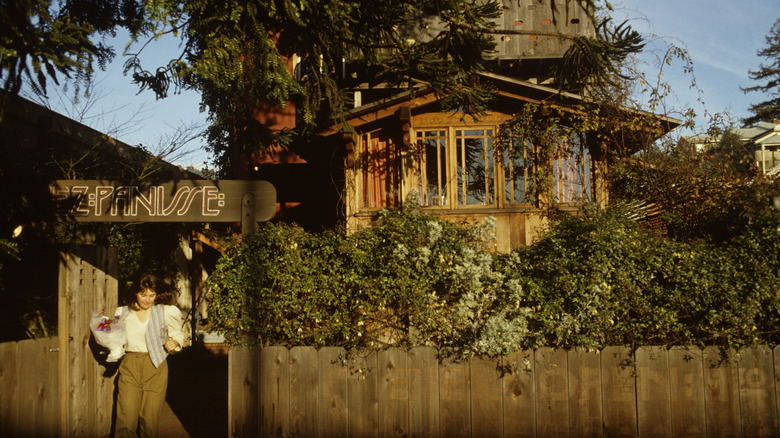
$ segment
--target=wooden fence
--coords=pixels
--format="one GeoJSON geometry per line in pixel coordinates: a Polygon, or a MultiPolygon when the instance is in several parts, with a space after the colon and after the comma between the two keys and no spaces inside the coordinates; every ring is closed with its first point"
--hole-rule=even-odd
{"type": "Polygon", "coordinates": [[[354,359],[346,366],[341,364],[342,348],[271,347],[263,348],[232,348],[229,355],[230,436],[297,437],[542,437],[639,437],[662,436],[707,437],[751,437],[778,436],[778,389],[780,385],[780,349],[756,348],[728,354],[731,360],[724,362],[718,349],[644,347],[634,352],[624,348],[610,347],[598,353],[546,349],[516,353],[502,359],[472,359],[463,363],[439,362],[436,349],[418,348],[408,351],[393,349],[354,359]],[[502,375],[500,370],[514,364],[520,371],[502,375]]]}
{"type": "Polygon", "coordinates": [[[59,255],[58,337],[25,340],[17,342],[0,343],[0,437],[101,437],[110,435],[112,419],[115,365],[107,366],[103,360],[98,360],[98,349],[92,340],[89,323],[92,312],[98,309],[115,309],[117,304],[117,258],[115,250],[86,245],[71,246],[59,255]]]}
{"type": "Polygon", "coordinates": [[[0,343],[0,437],[50,437],[58,435],[60,422],[58,392],[58,339],[55,337],[15,342],[0,343]]]}

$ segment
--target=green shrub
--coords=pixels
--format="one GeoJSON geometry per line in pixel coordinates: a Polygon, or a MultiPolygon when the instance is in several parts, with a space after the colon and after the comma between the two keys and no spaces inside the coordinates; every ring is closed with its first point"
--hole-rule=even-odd
{"type": "Polygon", "coordinates": [[[593,347],[598,348],[608,345],[719,345],[739,347],[759,341],[775,343],[777,336],[770,328],[778,324],[778,236],[777,229],[767,228],[758,237],[745,235],[722,244],[680,243],[643,231],[619,210],[606,212],[596,211],[563,220],[536,244],[499,258],[502,271],[516,278],[526,292],[526,305],[535,309],[533,331],[539,336],[527,346],[593,347]]]}
{"type": "Polygon", "coordinates": [[[411,209],[383,213],[374,226],[350,236],[330,232],[310,235],[294,225],[266,224],[260,231],[229,247],[210,278],[213,328],[225,334],[228,343],[255,342],[280,345],[338,345],[350,350],[369,350],[395,346],[431,345],[458,359],[482,354],[494,356],[542,346],[597,349],[610,345],[718,345],[737,348],[759,342],[775,344],[779,325],[780,243],[776,220],[720,244],[676,242],[642,230],[621,211],[586,210],[582,215],[562,219],[535,244],[501,256],[489,253],[484,244],[492,232],[490,223],[480,226],[458,226],[411,209]]]}

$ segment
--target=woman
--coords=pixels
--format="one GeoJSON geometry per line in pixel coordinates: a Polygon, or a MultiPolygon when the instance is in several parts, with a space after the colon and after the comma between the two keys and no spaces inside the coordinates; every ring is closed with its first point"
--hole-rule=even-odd
{"type": "Polygon", "coordinates": [[[121,315],[121,321],[125,322],[127,334],[126,353],[119,367],[116,432],[116,437],[136,437],[136,430],[140,428],[140,435],[144,437],[157,437],[158,431],[159,415],[165,399],[168,381],[168,370],[166,358],[169,352],[180,350],[184,340],[182,330],[182,313],[174,304],[179,291],[156,276],[145,274],[140,277],[128,294],[125,301],[127,305],[119,308],[116,314],[121,315]]]}

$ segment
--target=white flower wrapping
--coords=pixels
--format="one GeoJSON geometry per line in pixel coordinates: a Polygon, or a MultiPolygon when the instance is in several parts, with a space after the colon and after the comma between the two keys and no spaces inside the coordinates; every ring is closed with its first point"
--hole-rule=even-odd
{"type": "Polygon", "coordinates": [[[119,321],[119,316],[110,317],[105,315],[104,310],[94,312],[90,322],[90,328],[97,343],[100,345],[109,349],[109,354],[105,361],[110,362],[115,362],[124,356],[125,352],[124,347],[127,341],[127,335],[124,321],[119,321]]]}

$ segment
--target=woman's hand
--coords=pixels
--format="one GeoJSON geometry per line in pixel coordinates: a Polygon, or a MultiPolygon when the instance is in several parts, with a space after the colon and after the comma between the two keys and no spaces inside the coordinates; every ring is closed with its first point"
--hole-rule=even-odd
{"type": "Polygon", "coordinates": [[[175,340],[169,339],[164,343],[164,347],[168,353],[174,350],[180,346],[179,342],[175,340]]]}

